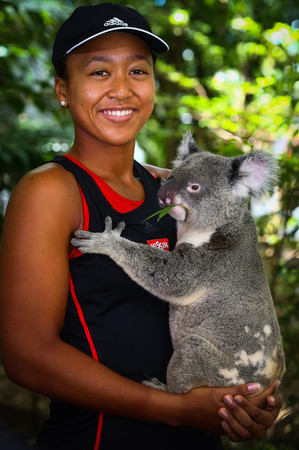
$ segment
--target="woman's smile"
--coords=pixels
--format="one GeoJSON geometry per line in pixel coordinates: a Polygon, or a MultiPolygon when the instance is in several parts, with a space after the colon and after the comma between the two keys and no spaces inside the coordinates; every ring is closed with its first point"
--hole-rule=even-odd
{"type": "Polygon", "coordinates": [[[114,122],[125,122],[131,119],[134,114],[136,110],[137,109],[129,108],[125,107],[125,108],[108,108],[101,111],[105,117],[105,118],[114,122]]]}

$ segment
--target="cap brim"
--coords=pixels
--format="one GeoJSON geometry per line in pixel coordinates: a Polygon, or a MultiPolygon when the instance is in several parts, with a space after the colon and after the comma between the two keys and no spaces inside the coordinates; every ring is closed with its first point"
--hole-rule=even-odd
{"type": "Polygon", "coordinates": [[[82,40],[68,50],[66,52],[64,56],[68,55],[70,53],[78,47],[91,40],[102,35],[107,34],[113,32],[121,32],[133,35],[138,37],[146,43],[154,53],[158,54],[166,52],[169,50],[169,46],[164,40],[152,33],[148,31],[139,28],[133,27],[121,27],[117,27],[108,29],[92,35],[82,40]]]}

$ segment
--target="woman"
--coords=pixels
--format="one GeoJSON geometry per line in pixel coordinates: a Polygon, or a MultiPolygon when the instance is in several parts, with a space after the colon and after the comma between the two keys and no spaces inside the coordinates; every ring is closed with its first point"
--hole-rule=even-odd
{"type": "Polygon", "coordinates": [[[175,229],[171,218],[165,218],[154,227],[143,223],[143,219],[158,208],[156,196],[159,185],[149,173],[133,160],[135,138],[151,114],[154,102],[154,62],[156,55],[167,50],[167,44],[152,33],[145,19],[130,8],[105,3],[98,5],[78,8],[59,30],[53,49],[53,63],[57,73],[55,88],[59,104],[70,109],[76,137],[69,153],[33,171],[21,180],[12,195],[7,211],[3,234],[1,260],[1,336],[3,360],[7,374],[14,382],[52,398],[50,418],[43,428],[39,441],[40,448],[59,449],[141,449],[222,448],[218,436],[207,436],[204,432],[225,433],[236,442],[261,436],[274,421],[281,406],[280,399],[274,395],[276,382],[258,396],[247,398],[258,390],[259,386],[252,384],[228,388],[200,388],[183,395],[175,395],[147,387],[140,383],[146,374],[164,379],[171,348],[167,318],[167,306],[133,283],[109,258],[97,255],[81,255],[69,246],[72,233],[79,228],[103,231],[103,220],[108,214],[116,223],[125,219],[127,238],[143,243],[166,236],[171,249],[175,242],[175,229]]]}

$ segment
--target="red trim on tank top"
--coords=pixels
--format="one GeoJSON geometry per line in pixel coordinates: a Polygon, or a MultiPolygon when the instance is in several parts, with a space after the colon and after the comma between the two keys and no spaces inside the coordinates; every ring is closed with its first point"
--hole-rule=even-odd
{"type": "Polygon", "coordinates": [[[73,162],[87,172],[94,180],[104,196],[110,204],[117,212],[122,213],[127,213],[132,211],[137,208],[143,204],[144,200],[138,201],[128,199],[122,196],[116,192],[99,176],[90,170],[82,164],[75,158],[69,155],[63,155],[67,158],[73,162]]]}
{"type": "MultiPolygon", "coordinates": [[[[82,200],[83,210],[83,229],[84,231],[88,231],[89,229],[89,222],[90,218],[88,205],[82,190],[80,186],[78,184],[80,191],[82,200]]],[[[70,259],[81,256],[82,254],[77,248],[73,248],[69,255],[69,259],[70,259]]]]}
{"type": "MultiPolygon", "coordinates": [[[[83,312],[75,291],[75,289],[71,275],[70,276],[70,280],[69,282],[71,295],[75,305],[80,321],[85,333],[93,359],[99,362],[99,360],[92,338],[89,329],[85,320],[83,312]]],[[[96,440],[95,443],[94,450],[98,450],[100,442],[103,422],[103,413],[100,413],[97,428],[96,440]]]]}
{"type": "Polygon", "coordinates": [[[77,297],[71,275],[70,276],[70,291],[77,310],[79,318],[84,330],[87,339],[89,344],[93,359],[94,359],[99,362],[99,359],[93,342],[88,328],[84,317],[83,312],[77,297]]]}

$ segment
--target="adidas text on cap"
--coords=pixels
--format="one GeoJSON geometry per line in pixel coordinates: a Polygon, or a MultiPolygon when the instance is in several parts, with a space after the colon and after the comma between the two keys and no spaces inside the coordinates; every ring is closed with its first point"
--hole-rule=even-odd
{"type": "Polygon", "coordinates": [[[108,3],[101,3],[101,4],[90,6],[81,6],[75,9],[71,15],[62,25],[58,31],[54,43],[52,57],[52,62],[55,69],[62,58],[70,53],[76,48],[88,41],[96,37],[112,32],[120,32],[130,34],[139,38],[148,45],[153,54],[158,54],[168,51],[169,48],[166,42],[154,34],[145,18],[134,9],[124,6],[108,3]]]}

